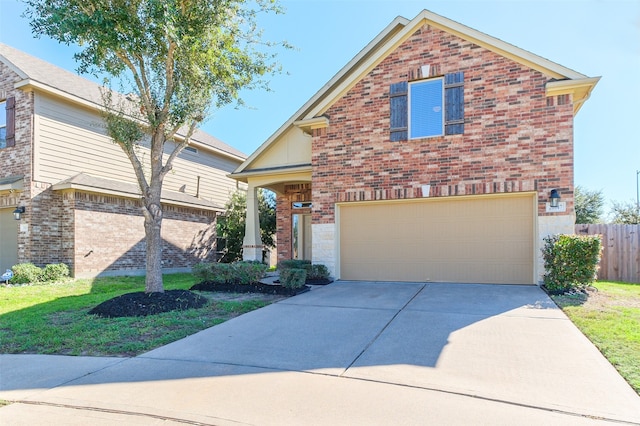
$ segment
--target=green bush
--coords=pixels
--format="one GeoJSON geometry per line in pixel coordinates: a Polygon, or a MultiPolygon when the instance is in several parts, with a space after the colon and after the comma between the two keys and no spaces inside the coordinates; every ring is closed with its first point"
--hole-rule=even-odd
{"type": "Polygon", "coordinates": [[[309,276],[308,277],[309,279],[318,280],[325,280],[330,278],[330,273],[328,269],[325,265],[321,264],[313,264],[311,267],[311,272],[309,276]]]}
{"type": "Polygon", "coordinates": [[[258,262],[241,261],[231,264],[235,270],[235,274],[237,279],[240,284],[250,284],[258,281],[263,278],[268,267],[265,264],[258,262]]]}
{"type": "Polygon", "coordinates": [[[43,270],[39,267],[31,263],[23,263],[21,264],[17,264],[12,267],[13,274],[14,274],[10,281],[12,284],[16,284],[35,283],[41,281],[43,270]]]}
{"type": "Polygon", "coordinates": [[[59,281],[69,276],[69,268],[66,264],[62,263],[56,264],[47,264],[44,269],[42,273],[41,280],[46,282],[53,281],[59,281]]]}
{"type": "Polygon", "coordinates": [[[207,281],[225,283],[229,283],[250,284],[258,281],[264,276],[267,266],[259,262],[248,262],[242,261],[231,263],[200,263],[194,266],[192,271],[195,276],[202,281],[207,281]]]}
{"type": "Polygon", "coordinates": [[[545,244],[542,251],[545,268],[543,280],[545,287],[552,293],[563,293],[573,290],[583,290],[596,279],[601,250],[601,238],[596,236],[558,235],[544,237],[545,244]]]}
{"type": "Polygon", "coordinates": [[[311,270],[311,260],[293,259],[289,259],[287,260],[283,260],[278,263],[278,270],[293,269],[305,269],[309,273],[311,270]]]}
{"type": "Polygon", "coordinates": [[[283,287],[293,289],[301,288],[305,285],[307,273],[307,269],[295,268],[289,268],[281,270],[280,275],[280,282],[283,287]]]}

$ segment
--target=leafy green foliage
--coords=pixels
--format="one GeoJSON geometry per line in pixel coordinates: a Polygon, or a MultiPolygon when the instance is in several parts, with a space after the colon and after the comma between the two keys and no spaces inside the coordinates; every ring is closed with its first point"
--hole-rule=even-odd
{"type": "Polygon", "coordinates": [[[311,271],[309,276],[308,278],[315,280],[325,280],[330,278],[330,273],[328,269],[325,265],[321,264],[313,264],[311,267],[311,271]]]}
{"type": "Polygon", "coordinates": [[[311,261],[302,259],[288,259],[278,262],[278,270],[282,271],[282,270],[295,268],[298,269],[306,269],[309,273],[311,270],[311,261]]]}
{"type": "Polygon", "coordinates": [[[241,261],[232,263],[200,263],[193,268],[193,273],[199,280],[222,283],[236,283],[246,285],[257,282],[264,277],[267,266],[258,262],[247,262],[241,261]]]}
{"type": "Polygon", "coordinates": [[[17,264],[12,267],[13,276],[10,281],[12,284],[16,284],[35,283],[40,281],[43,272],[42,268],[37,266],[32,263],[23,263],[21,264],[17,264]]]}
{"type": "Polygon", "coordinates": [[[596,278],[602,248],[600,236],[555,235],[543,238],[545,243],[542,252],[545,267],[544,284],[551,293],[559,294],[573,290],[582,290],[592,283],[596,278]]]}
{"type": "Polygon", "coordinates": [[[174,160],[209,113],[210,106],[220,107],[236,101],[241,105],[240,90],[268,87],[265,76],[280,72],[272,48],[277,46],[290,47],[285,42],[273,43],[262,40],[262,32],[256,23],[260,13],[281,12],[276,0],[134,0],[25,0],[27,7],[25,14],[36,36],[47,36],[66,44],[77,44],[81,50],[75,55],[80,71],[105,76],[105,87],[117,82],[124,96],[105,88],[103,92],[104,117],[108,134],[127,156],[133,168],[142,195],[147,254],[146,292],[163,292],[161,265],[162,238],[160,233],[162,222],[161,192],[164,178],[172,169],[174,160]]]}
{"type": "Polygon", "coordinates": [[[576,186],[574,193],[576,220],[575,224],[592,224],[601,222],[605,200],[602,191],[589,190],[585,189],[580,186],[576,186]]]}
{"type": "Polygon", "coordinates": [[[619,224],[640,224],[640,210],[635,202],[629,202],[625,203],[619,202],[613,202],[611,211],[613,215],[612,223],[619,224]]]}
{"type": "Polygon", "coordinates": [[[304,269],[306,272],[306,278],[310,280],[325,280],[330,278],[330,273],[327,267],[322,264],[312,264],[310,260],[298,259],[289,259],[280,261],[277,268],[281,273],[289,269],[304,269]]]}
{"type": "MultiPolygon", "coordinates": [[[[238,261],[242,259],[242,246],[245,232],[246,212],[247,205],[246,198],[246,193],[243,191],[238,191],[232,194],[226,206],[226,211],[223,217],[218,218],[217,231],[218,237],[224,239],[226,244],[222,252],[222,257],[219,262],[228,263],[238,261]]],[[[275,195],[273,192],[263,189],[258,189],[258,206],[261,236],[262,243],[267,247],[272,248],[275,246],[274,236],[276,231],[275,195]]]]}
{"type": "Polygon", "coordinates": [[[66,264],[62,263],[56,264],[47,264],[44,269],[42,275],[42,281],[59,281],[63,279],[68,277],[70,272],[69,268],[66,264]]]}
{"type": "Polygon", "coordinates": [[[283,287],[288,288],[294,289],[303,287],[305,285],[307,274],[307,270],[298,268],[288,268],[280,271],[280,282],[283,287]]]}
{"type": "Polygon", "coordinates": [[[37,283],[44,282],[50,282],[61,281],[69,276],[69,268],[65,263],[51,264],[47,264],[45,268],[41,268],[31,263],[23,263],[12,266],[12,270],[14,275],[10,281],[13,284],[37,283]]]}

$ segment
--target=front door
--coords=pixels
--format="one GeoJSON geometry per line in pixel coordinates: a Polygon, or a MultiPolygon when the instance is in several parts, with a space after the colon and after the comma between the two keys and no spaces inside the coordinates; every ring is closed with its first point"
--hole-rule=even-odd
{"type": "Polygon", "coordinates": [[[298,259],[311,260],[312,258],[311,218],[311,214],[293,214],[293,224],[292,229],[293,233],[292,237],[293,247],[293,259],[298,259]]]}

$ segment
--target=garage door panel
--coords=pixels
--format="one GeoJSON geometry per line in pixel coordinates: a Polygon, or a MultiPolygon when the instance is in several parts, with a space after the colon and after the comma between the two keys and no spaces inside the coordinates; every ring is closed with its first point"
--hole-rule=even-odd
{"type": "Polygon", "coordinates": [[[362,204],[349,204],[340,206],[340,257],[341,279],[357,280],[426,281],[509,283],[533,283],[533,237],[534,223],[533,194],[524,196],[493,196],[469,198],[457,197],[399,202],[385,202],[362,204]]]}

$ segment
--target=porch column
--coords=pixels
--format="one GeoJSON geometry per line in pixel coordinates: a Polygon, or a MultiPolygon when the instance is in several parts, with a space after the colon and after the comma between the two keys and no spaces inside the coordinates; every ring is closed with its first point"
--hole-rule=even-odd
{"type": "Polygon", "coordinates": [[[257,192],[257,187],[250,182],[247,193],[247,206],[245,226],[245,235],[243,241],[243,260],[248,261],[262,261],[262,253],[264,247],[261,240],[257,192]]]}

